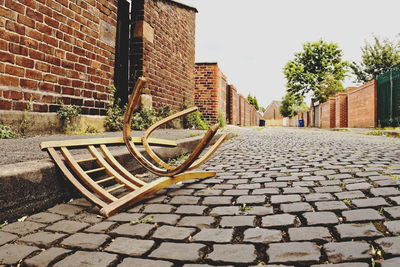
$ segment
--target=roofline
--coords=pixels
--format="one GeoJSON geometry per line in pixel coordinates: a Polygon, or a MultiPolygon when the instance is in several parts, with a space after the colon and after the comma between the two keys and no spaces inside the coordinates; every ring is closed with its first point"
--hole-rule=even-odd
{"type": "Polygon", "coordinates": [[[216,62],[197,62],[194,64],[199,65],[218,65],[218,63],[216,62]]]}
{"type": "Polygon", "coordinates": [[[198,12],[197,8],[194,7],[183,3],[179,1],[173,0],[168,0],[168,1],[177,5],[183,8],[190,9],[197,13],[198,13],[198,12]]]}

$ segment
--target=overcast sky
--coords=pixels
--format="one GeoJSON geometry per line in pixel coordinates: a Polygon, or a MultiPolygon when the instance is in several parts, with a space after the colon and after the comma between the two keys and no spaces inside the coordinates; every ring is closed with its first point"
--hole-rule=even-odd
{"type": "MultiPolygon", "coordinates": [[[[179,0],[197,8],[196,58],[197,62],[218,62],[221,69],[228,78],[228,82],[235,85],[241,93],[246,96],[249,92],[257,97],[261,105],[265,107],[273,100],[280,100],[285,92],[285,80],[281,70],[286,62],[292,59],[295,52],[301,51],[303,42],[314,41],[321,39],[336,42],[344,52],[344,59],[352,61],[359,61],[361,53],[360,48],[366,40],[371,40],[373,34],[393,40],[400,31],[400,0],[272,0],[179,0]]],[[[346,86],[352,85],[348,80],[346,86]]]]}

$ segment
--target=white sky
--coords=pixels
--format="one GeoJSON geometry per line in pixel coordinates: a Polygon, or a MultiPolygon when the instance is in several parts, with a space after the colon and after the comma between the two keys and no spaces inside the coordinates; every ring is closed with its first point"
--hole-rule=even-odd
{"type": "MultiPolygon", "coordinates": [[[[337,42],[344,53],[344,59],[352,61],[359,61],[361,54],[360,48],[366,40],[372,40],[372,34],[393,40],[400,31],[400,0],[267,0],[179,0],[198,9],[196,35],[196,62],[218,62],[221,69],[227,77],[230,84],[234,84],[243,95],[250,93],[256,96],[260,104],[265,107],[273,100],[280,100],[285,92],[285,80],[281,70],[286,62],[293,59],[294,53],[301,50],[304,42],[322,40],[337,42]]],[[[351,79],[344,84],[350,87],[351,79]]]]}

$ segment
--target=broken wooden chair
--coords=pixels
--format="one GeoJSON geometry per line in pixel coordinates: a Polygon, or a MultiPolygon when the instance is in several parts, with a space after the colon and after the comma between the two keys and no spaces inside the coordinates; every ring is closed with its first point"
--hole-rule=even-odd
{"type": "Polygon", "coordinates": [[[133,113],[137,109],[140,99],[140,94],[146,83],[145,78],[139,78],[130,97],[127,109],[124,115],[123,132],[123,137],[115,138],[104,138],[45,142],[41,143],[41,148],[47,150],[57,165],[65,176],[79,192],[83,194],[89,201],[101,207],[101,213],[108,217],[113,215],[164,188],[176,183],[187,180],[194,179],[214,177],[216,172],[189,172],[206,162],[224,141],[227,135],[222,135],[210,149],[201,157],[200,155],[210,142],[219,128],[219,124],[212,126],[187,159],[178,166],[172,166],[164,161],[151,149],[150,145],[173,147],[177,145],[175,141],[160,139],[150,138],[151,133],[159,127],[175,119],[186,115],[197,110],[195,107],[184,110],[159,121],[145,131],[141,138],[131,136],[131,125],[134,118],[133,113]],[[136,177],[119,163],[107,146],[123,145],[127,147],[129,152],[137,162],[149,171],[161,177],[154,181],[147,183],[136,177]],[[76,159],[70,150],[86,148],[89,154],[88,158],[76,159]],[[148,155],[155,163],[145,157],[136,146],[142,144],[148,155]],[[87,170],[87,165],[93,166],[87,170]]]}

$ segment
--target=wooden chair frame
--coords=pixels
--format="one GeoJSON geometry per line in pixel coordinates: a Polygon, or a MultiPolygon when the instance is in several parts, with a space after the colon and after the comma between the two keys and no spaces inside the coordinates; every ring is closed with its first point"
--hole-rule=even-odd
{"type": "Polygon", "coordinates": [[[131,137],[131,126],[133,119],[133,114],[139,103],[142,90],[147,82],[144,78],[139,78],[135,85],[134,90],[131,96],[124,116],[123,137],[115,138],[105,138],[43,142],[41,146],[42,150],[46,149],[64,175],[78,191],[84,195],[91,202],[101,207],[100,212],[107,217],[111,216],[164,188],[179,182],[194,179],[214,177],[216,172],[188,172],[198,167],[208,160],[224,141],[227,135],[222,135],[212,147],[200,158],[198,158],[217,132],[219,124],[212,126],[187,159],[181,165],[174,167],[164,161],[151,149],[150,145],[173,147],[177,145],[175,141],[154,138],[150,138],[151,133],[159,127],[175,119],[186,115],[197,110],[197,108],[191,108],[177,113],[159,121],[146,130],[142,137],[131,137]],[[137,162],[149,171],[161,177],[152,182],[147,183],[136,177],[120,164],[110,151],[107,146],[125,145],[137,162]],[[87,158],[77,160],[70,150],[77,148],[86,148],[89,154],[87,158]],[[142,155],[136,145],[143,145],[145,150],[155,164],[142,155]],[[91,169],[85,169],[84,164],[98,165],[91,169]]]}

